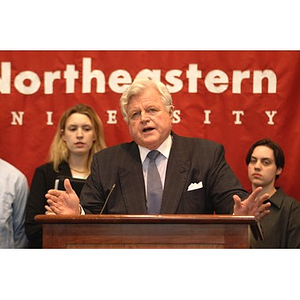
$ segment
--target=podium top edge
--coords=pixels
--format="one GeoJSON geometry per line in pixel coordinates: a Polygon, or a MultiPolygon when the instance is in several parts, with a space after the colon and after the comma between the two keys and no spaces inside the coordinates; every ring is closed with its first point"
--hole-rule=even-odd
{"type": "Polygon", "coordinates": [[[200,214],[174,214],[152,215],[125,215],[117,214],[119,215],[107,214],[103,215],[91,214],[85,215],[39,215],[35,216],[35,221],[39,223],[51,223],[56,224],[66,223],[83,224],[91,224],[96,223],[100,224],[115,223],[121,223],[119,224],[130,223],[135,224],[156,223],[183,224],[181,223],[192,224],[224,224],[228,223],[237,224],[248,224],[250,225],[258,223],[253,216],[244,216],[222,215],[200,214]]]}

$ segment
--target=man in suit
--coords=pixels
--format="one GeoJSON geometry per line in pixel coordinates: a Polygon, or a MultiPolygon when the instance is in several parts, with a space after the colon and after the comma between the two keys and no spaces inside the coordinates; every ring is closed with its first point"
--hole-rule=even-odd
{"type": "Polygon", "coordinates": [[[257,189],[250,195],[244,190],[225,159],[223,146],[212,141],[196,138],[181,137],[172,132],[173,105],[171,96],[165,85],[150,79],[136,79],[128,89],[122,95],[120,101],[121,109],[124,119],[128,125],[133,141],[104,149],[94,155],[91,172],[81,193],[80,202],[67,179],[65,182],[66,192],[55,190],[49,190],[46,196],[48,204],[47,210],[59,214],[78,214],[91,213],[98,214],[105,207],[104,213],[119,214],[143,214],[152,213],[147,195],[147,182],[149,161],[148,154],[151,150],[159,150],[159,155],[155,162],[160,178],[162,194],[158,202],[155,214],[173,214],[177,213],[190,214],[216,213],[242,215],[253,215],[259,220],[269,213],[270,204],[263,203],[268,197],[267,193],[257,198],[261,188],[257,189]],[[109,201],[105,202],[109,194],[109,201]]]}

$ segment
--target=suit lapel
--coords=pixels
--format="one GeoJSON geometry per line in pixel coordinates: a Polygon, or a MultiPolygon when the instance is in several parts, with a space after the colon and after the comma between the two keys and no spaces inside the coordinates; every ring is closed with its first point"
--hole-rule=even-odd
{"type": "Polygon", "coordinates": [[[179,204],[182,194],[186,185],[186,182],[190,167],[191,162],[189,158],[190,156],[186,148],[185,143],[181,141],[180,137],[174,134],[173,135],[173,141],[168,162],[163,196],[161,214],[172,214],[176,213],[177,208],[179,204]]]}
{"type": "Polygon", "coordinates": [[[147,214],[146,204],[146,200],[144,180],[141,161],[140,156],[137,145],[135,143],[131,143],[127,153],[124,160],[124,165],[120,166],[118,171],[121,185],[122,193],[124,198],[125,204],[128,214],[147,214]]]}

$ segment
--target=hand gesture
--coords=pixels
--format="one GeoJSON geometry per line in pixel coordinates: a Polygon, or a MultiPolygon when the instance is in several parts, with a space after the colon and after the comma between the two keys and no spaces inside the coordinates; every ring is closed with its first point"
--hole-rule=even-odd
{"type": "Polygon", "coordinates": [[[70,182],[69,179],[65,179],[64,182],[65,191],[52,189],[48,191],[46,195],[48,206],[47,205],[45,206],[46,210],[46,214],[49,214],[54,213],[58,215],[61,214],[80,214],[79,198],[78,197],[75,191],[73,190],[70,182]]]}
{"type": "Polygon", "coordinates": [[[258,196],[262,189],[262,187],[258,187],[250,194],[248,198],[243,201],[242,201],[240,197],[236,195],[233,196],[234,202],[234,215],[244,215],[253,216],[259,221],[265,216],[270,213],[269,207],[270,209],[271,203],[269,202],[264,204],[265,201],[269,198],[269,194],[264,194],[258,197],[258,196]]]}

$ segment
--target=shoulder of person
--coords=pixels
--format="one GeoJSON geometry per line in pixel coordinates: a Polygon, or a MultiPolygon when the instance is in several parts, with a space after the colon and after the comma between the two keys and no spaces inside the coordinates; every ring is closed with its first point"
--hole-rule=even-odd
{"type": "Polygon", "coordinates": [[[210,148],[220,148],[218,147],[224,148],[223,145],[217,142],[211,140],[198,137],[193,137],[181,136],[174,133],[172,133],[173,139],[174,142],[178,142],[185,143],[192,145],[210,148]]]}
{"type": "Polygon", "coordinates": [[[46,171],[47,170],[53,170],[53,164],[52,162],[48,162],[46,163],[45,163],[36,167],[36,170],[42,171],[42,170],[46,171]]]}
{"type": "Polygon", "coordinates": [[[300,202],[295,198],[291,196],[286,194],[282,189],[282,188],[278,187],[275,195],[283,199],[283,203],[286,205],[299,207],[300,209],[300,202]]]}
{"type": "Polygon", "coordinates": [[[13,176],[19,175],[17,176],[22,177],[26,178],[23,172],[17,168],[17,167],[10,163],[2,159],[0,159],[1,171],[7,174],[13,174],[13,176]]]}
{"type": "Polygon", "coordinates": [[[95,154],[97,156],[107,155],[111,155],[111,154],[115,155],[119,153],[126,152],[130,151],[134,149],[138,149],[138,148],[137,144],[133,141],[127,143],[123,143],[107,147],[103,149],[102,149],[95,154]]]}

